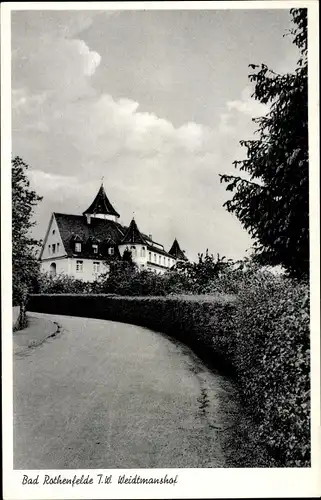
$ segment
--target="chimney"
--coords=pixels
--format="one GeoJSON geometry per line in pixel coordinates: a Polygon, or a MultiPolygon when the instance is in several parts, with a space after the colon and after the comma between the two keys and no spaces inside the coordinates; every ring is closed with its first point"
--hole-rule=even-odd
{"type": "Polygon", "coordinates": [[[91,224],[91,214],[88,214],[87,212],[86,217],[88,226],[89,225],[91,224]]]}
{"type": "Polygon", "coordinates": [[[148,236],[151,241],[152,239],[152,234],[149,234],[148,236]]]}

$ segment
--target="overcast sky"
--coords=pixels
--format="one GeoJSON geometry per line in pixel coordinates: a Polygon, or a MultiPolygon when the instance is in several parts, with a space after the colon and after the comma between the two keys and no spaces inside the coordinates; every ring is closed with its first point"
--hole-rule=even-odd
{"type": "Polygon", "coordinates": [[[248,63],[264,63],[279,72],[292,70],[298,57],[297,51],[290,38],[282,36],[291,26],[289,12],[284,10],[199,10],[195,11],[127,11],[120,12],[62,11],[21,11],[12,13],[12,91],[13,155],[20,155],[31,167],[29,175],[33,186],[44,198],[36,213],[38,222],[36,236],[43,238],[52,211],[79,214],[89,206],[99,188],[102,175],[108,197],[120,215],[122,224],[129,224],[133,213],[140,229],[169,248],[175,236],[191,259],[208,247],[211,252],[237,258],[243,256],[252,243],[236,218],[221,207],[228,195],[217,174],[233,172],[232,160],[244,158],[245,151],[237,145],[239,140],[251,138],[253,130],[252,118],[265,112],[264,107],[250,97],[251,89],[248,79],[248,63]]]}

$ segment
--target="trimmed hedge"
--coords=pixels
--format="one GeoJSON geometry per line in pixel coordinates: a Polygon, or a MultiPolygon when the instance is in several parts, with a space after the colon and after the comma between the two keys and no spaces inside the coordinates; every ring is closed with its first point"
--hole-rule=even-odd
{"type": "MultiPolygon", "coordinates": [[[[223,345],[229,323],[227,318],[231,317],[231,312],[235,303],[235,296],[217,296],[217,298],[202,296],[187,296],[149,297],[126,297],[104,294],[34,294],[29,296],[28,310],[54,314],[70,315],[97,318],[135,324],[165,333],[188,345],[206,361],[211,362],[214,354],[217,363],[231,370],[233,367],[226,356],[224,350],[218,348],[219,344],[223,345]],[[215,330],[217,349],[213,353],[213,329],[215,330]]],[[[233,329],[233,323],[230,321],[230,328],[233,329]]]]}
{"type": "Polygon", "coordinates": [[[245,288],[237,297],[225,295],[207,296],[127,297],[102,295],[30,295],[28,310],[48,313],[92,317],[135,324],[166,333],[190,346],[198,355],[211,364],[229,371],[237,379],[244,402],[257,423],[253,431],[272,456],[279,466],[300,467],[310,466],[309,394],[309,329],[308,298],[302,299],[303,289],[290,283],[282,286],[275,279],[275,285],[251,282],[251,289],[245,288]]]}

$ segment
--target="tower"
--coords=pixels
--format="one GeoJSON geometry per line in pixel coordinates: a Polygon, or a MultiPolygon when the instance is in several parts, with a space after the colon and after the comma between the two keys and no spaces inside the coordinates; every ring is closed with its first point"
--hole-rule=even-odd
{"type": "Polygon", "coordinates": [[[119,215],[110,202],[106,194],[104,187],[102,183],[98,192],[94,200],[87,210],[82,213],[87,217],[87,223],[90,224],[91,217],[99,218],[109,220],[116,222],[119,217],[119,215]]]}
{"type": "Polygon", "coordinates": [[[175,238],[170,250],[169,251],[168,253],[172,256],[178,261],[186,261],[188,260],[183,251],[182,251],[176,238],[175,238]]]}
{"type": "Polygon", "coordinates": [[[133,218],[126,232],[119,245],[119,250],[121,255],[123,255],[125,250],[127,249],[131,252],[133,260],[138,266],[140,268],[145,268],[147,261],[147,241],[138,229],[135,219],[133,218]]]}

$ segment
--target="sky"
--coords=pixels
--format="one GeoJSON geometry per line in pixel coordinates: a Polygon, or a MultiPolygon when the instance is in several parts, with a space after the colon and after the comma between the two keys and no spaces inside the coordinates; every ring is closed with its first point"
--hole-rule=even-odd
{"type": "Polygon", "coordinates": [[[231,258],[242,258],[253,243],[234,215],[228,213],[222,204],[231,196],[220,182],[219,174],[236,172],[231,162],[246,157],[246,149],[239,147],[239,140],[253,138],[254,125],[251,118],[266,114],[267,108],[251,97],[253,90],[248,78],[250,63],[265,63],[276,72],[292,71],[299,56],[290,37],[283,36],[291,27],[291,17],[288,10],[254,10],[40,11],[12,11],[12,155],[19,155],[30,167],[28,174],[33,188],[44,198],[35,211],[37,223],[34,233],[36,237],[43,238],[52,212],[80,214],[90,205],[100,186],[102,177],[107,195],[120,215],[120,222],[127,226],[134,215],[140,231],[150,234],[168,250],[175,236],[191,260],[208,248],[210,252],[231,258]]]}

